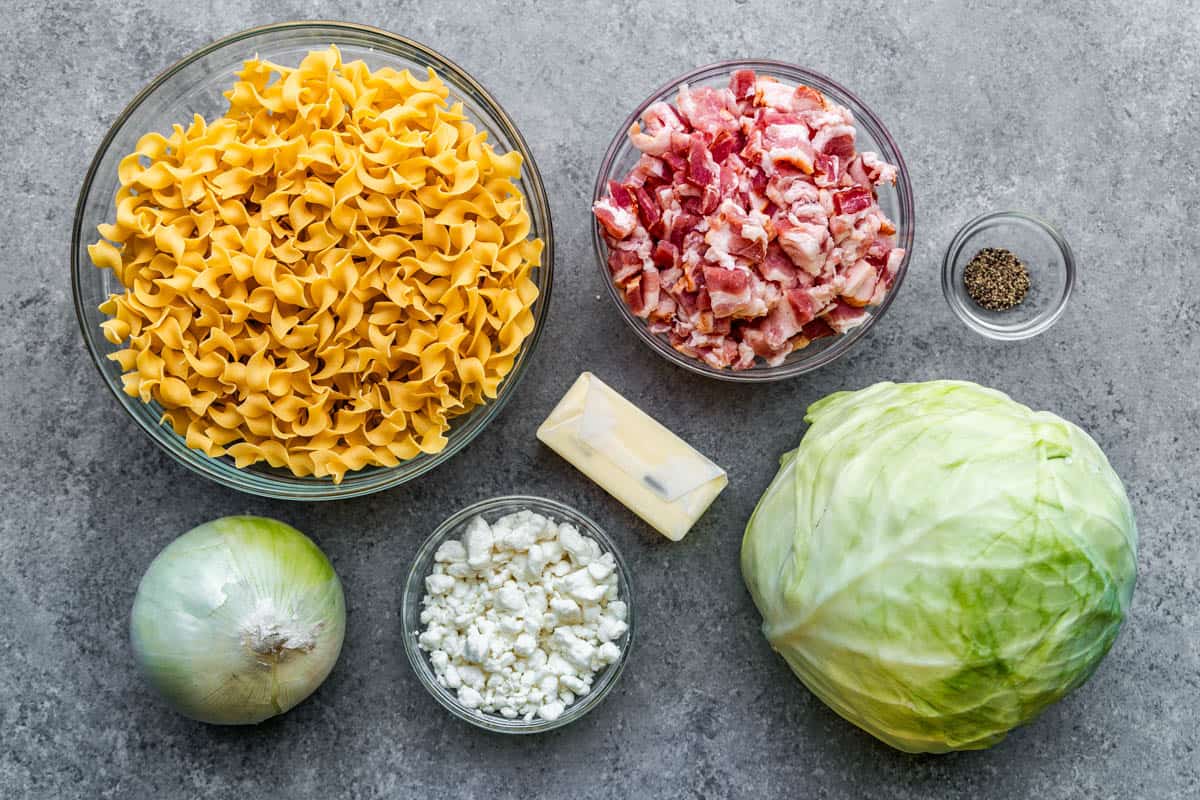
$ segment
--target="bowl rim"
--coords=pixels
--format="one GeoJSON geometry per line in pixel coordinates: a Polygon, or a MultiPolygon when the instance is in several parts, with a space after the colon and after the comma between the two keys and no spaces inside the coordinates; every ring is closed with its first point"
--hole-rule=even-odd
{"type": "Polygon", "coordinates": [[[515,122],[491,92],[455,61],[416,40],[369,25],[333,20],[296,20],[256,26],[219,38],[175,61],[146,84],[118,114],[103,137],[87,169],[75,205],[69,256],[72,297],[76,316],[86,348],[105,385],[121,407],[162,451],[189,470],[221,485],[257,496],[288,500],[319,501],[348,499],[374,493],[412,481],[447,461],[470,443],[504,409],[527,370],[545,327],[553,285],[554,245],[552,210],[534,155],[515,122]],[[267,36],[305,30],[328,31],[332,38],[340,34],[364,36],[378,44],[411,49],[438,69],[452,89],[472,91],[493,114],[522,157],[527,203],[540,209],[545,222],[540,270],[544,275],[534,309],[534,329],[522,344],[516,364],[505,378],[495,399],[477,408],[487,417],[473,430],[456,440],[450,440],[441,452],[418,456],[394,467],[376,468],[362,480],[335,484],[329,479],[292,476],[275,477],[231,467],[227,470],[219,468],[220,460],[185,446],[187,454],[172,447],[162,432],[163,425],[136,411],[105,370],[106,355],[98,350],[98,341],[89,324],[80,276],[82,267],[79,256],[88,197],[99,174],[100,166],[128,119],[145,101],[182,70],[211,54],[229,46],[267,36]]]}
{"type": "Polygon", "coordinates": [[[981,213],[960,227],[947,247],[942,262],[941,279],[943,295],[954,314],[969,328],[984,337],[998,341],[1018,341],[1031,338],[1044,332],[1054,325],[1063,314],[1073,291],[1076,278],[1076,265],[1070,245],[1054,226],[1039,216],[1013,209],[981,213]],[[1062,257],[1064,281],[1062,290],[1054,305],[1019,326],[994,326],[972,313],[956,290],[954,278],[955,265],[969,237],[987,223],[1004,219],[1015,219],[1032,226],[1047,236],[1057,247],[1062,257]]]}
{"type": "Polygon", "coordinates": [[[618,153],[623,149],[629,128],[656,99],[685,83],[701,78],[705,79],[742,68],[760,67],[792,75],[798,80],[810,80],[825,84],[852,104],[858,126],[860,116],[864,117],[872,135],[878,134],[880,149],[890,150],[887,160],[897,167],[896,189],[900,210],[899,215],[907,221],[906,229],[900,232],[897,243],[905,252],[893,285],[881,303],[870,308],[871,313],[862,325],[838,337],[837,342],[823,349],[810,360],[771,367],[757,365],[746,370],[718,369],[676,351],[658,335],[651,333],[644,321],[634,316],[614,285],[606,262],[607,246],[603,240],[599,223],[589,209],[594,256],[609,297],[616,305],[621,316],[645,345],[671,363],[699,375],[723,381],[742,383],[763,383],[790,379],[823,367],[843,356],[882,318],[898,294],[911,262],[916,223],[915,204],[907,165],[899,148],[890,132],[873,110],[856,94],[823,73],[783,60],[747,58],[718,61],[689,70],[662,84],[644,99],[624,120],[609,144],[596,177],[592,197],[593,204],[603,196],[618,153]]]}
{"type": "Polygon", "coordinates": [[[583,717],[601,703],[618,683],[624,671],[635,639],[636,621],[632,574],[615,542],[602,527],[586,514],[569,505],[546,497],[531,495],[503,495],[480,500],[461,509],[439,523],[416,551],[402,589],[401,604],[401,628],[404,648],[410,664],[419,681],[438,703],[458,718],[490,732],[522,735],[546,732],[569,724],[583,717]],[[535,719],[527,723],[521,718],[510,720],[500,715],[466,708],[434,678],[427,656],[419,647],[421,597],[425,594],[423,583],[437,546],[460,529],[473,517],[492,515],[501,510],[506,513],[522,510],[531,510],[549,517],[556,523],[570,522],[582,528],[582,532],[596,540],[604,550],[613,554],[622,594],[619,598],[625,603],[627,628],[618,660],[600,672],[590,691],[572,704],[555,720],[535,719]],[[410,628],[410,618],[416,621],[416,628],[410,628]]]}

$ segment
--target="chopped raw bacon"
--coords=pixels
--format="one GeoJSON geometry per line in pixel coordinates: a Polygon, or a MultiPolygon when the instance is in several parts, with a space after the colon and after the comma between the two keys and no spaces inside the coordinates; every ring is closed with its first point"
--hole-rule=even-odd
{"type": "Polygon", "coordinates": [[[608,263],[613,282],[619,286],[623,286],[628,280],[636,276],[641,272],[643,265],[643,260],[637,253],[618,249],[612,249],[609,254],[608,263]]]}
{"type": "Polygon", "coordinates": [[[647,318],[658,307],[660,290],[659,272],[655,267],[647,265],[640,276],[630,281],[625,287],[625,296],[632,312],[637,316],[647,318]]]}
{"type": "Polygon", "coordinates": [[[886,183],[894,185],[897,175],[897,167],[882,161],[875,152],[865,151],[861,155],[861,163],[866,170],[870,184],[878,185],[886,183]]]}
{"type": "Polygon", "coordinates": [[[683,131],[686,127],[674,109],[668,103],[658,102],[648,107],[642,115],[642,119],[646,126],[644,134],[636,121],[631,127],[629,133],[633,145],[644,153],[660,157],[671,148],[672,132],[683,131]]]}
{"type": "Polygon", "coordinates": [[[823,319],[835,333],[844,333],[864,323],[868,317],[865,309],[853,306],[839,299],[834,304],[833,308],[823,315],[823,319]]]}
{"type": "Polygon", "coordinates": [[[874,199],[870,190],[859,186],[835,192],[833,198],[835,212],[839,214],[852,215],[871,207],[874,203],[874,199]]]}
{"type": "Polygon", "coordinates": [[[705,284],[712,303],[713,314],[717,317],[731,317],[739,314],[743,315],[754,307],[751,281],[752,277],[749,271],[738,269],[728,269],[721,267],[704,267],[703,272],[705,284]]]}
{"type": "Polygon", "coordinates": [[[658,305],[650,314],[650,319],[658,321],[669,321],[673,319],[677,305],[675,301],[670,296],[660,295],[658,305]]]}
{"type": "Polygon", "coordinates": [[[693,139],[690,144],[687,157],[687,170],[686,179],[695,186],[706,187],[718,180],[719,174],[719,169],[711,153],[701,139],[693,139]]]}
{"type": "Polygon", "coordinates": [[[815,177],[814,181],[817,186],[827,187],[836,186],[840,183],[842,175],[842,165],[840,156],[815,153],[814,158],[815,177]]]}
{"type": "Polygon", "coordinates": [[[643,154],[627,179],[626,184],[631,187],[639,187],[643,186],[652,187],[665,182],[669,180],[664,162],[660,159],[647,154],[643,154]]]}
{"type": "Polygon", "coordinates": [[[813,172],[815,154],[807,126],[800,123],[794,124],[771,124],[766,127],[763,136],[763,145],[766,150],[764,168],[770,170],[772,166],[784,163],[793,165],[807,175],[813,172]]]}
{"type": "Polygon", "coordinates": [[[609,235],[619,239],[624,238],[634,231],[637,226],[637,216],[627,208],[619,206],[610,198],[604,198],[594,204],[593,213],[609,235]]]}
{"type": "Polygon", "coordinates": [[[638,187],[633,191],[638,205],[639,215],[646,230],[655,235],[661,235],[661,228],[662,210],[658,204],[643,187],[638,187]]]}
{"type": "Polygon", "coordinates": [[[812,140],[812,146],[817,151],[829,155],[835,155],[849,159],[855,155],[855,128],[849,124],[837,124],[823,127],[817,130],[812,140]]]}
{"type": "Polygon", "coordinates": [[[752,70],[739,70],[732,73],[730,84],[730,89],[733,94],[735,99],[739,101],[748,100],[753,100],[755,93],[756,76],[752,70]]]}
{"type": "Polygon", "coordinates": [[[826,246],[829,241],[829,231],[826,225],[809,222],[801,222],[788,218],[776,222],[775,226],[780,246],[796,265],[813,277],[823,273],[826,257],[826,246]]]}
{"type": "Polygon", "coordinates": [[[791,289],[786,294],[786,300],[801,327],[812,320],[819,309],[816,304],[810,292],[800,289],[791,289]]]}
{"type": "Polygon", "coordinates": [[[828,106],[826,98],[817,90],[811,87],[801,85],[796,88],[792,100],[792,109],[797,112],[802,111],[814,111],[825,110],[828,106]]]}
{"type": "Polygon", "coordinates": [[[871,152],[856,153],[854,120],[849,110],[828,100],[820,91],[742,70],[732,74],[727,87],[681,87],[675,104],[652,103],[628,132],[641,156],[623,182],[609,181],[607,194],[592,207],[609,250],[609,272],[633,313],[680,351],[716,368],[748,369],[760,360],[776,365],[813,341],[847,332],[867,320],[867,308],[885,301],[906,256],[896,243],[896,228],[876,202],[875,187],[895,182],[898,170],[871,152]]]}
{"type": "Polygon", "coordinates": [[[812,278],[805,273],[800,272],[792,260],[784,251],[777,240],[769,244],[764,258],[759,268],[759,272],[765,280],[778,284],[783,289],[788,289],[811,282],[812,278]]]}
{"type": "Polygon", "coordinates": [[[877,268],[865,260],[860,260],[838,277],[842,281],[841,294],[846,302],[853,306],[860,307],[868,305],[874,295],[878,278],[877,268]]]}
{"type": "Polygon", "coordinates": [[[729,89],[702,86],[691,89],[685,85],[680,89],[677,102],[680,114],[692,128],[714,136],[722,130],[734,131],[738,128],[740,113],[734,95],[729,89]]]}
{"type": "Polygon", "coordinates": [[[732,133],[728,131],[722,131],[713,142],[710,148],[711,155],[714,161],[719,164],[723,162],[733,153],[741,148],[742,144],[739,134],[732,133]]]}
{"type": "Polygon", "coordinates": [[[822,319],[818,318],[807,324],[803,327],[803,335],[811,341],[823,338],[835,336],[836,332],[822,319]]]}
{"type": "Polygon", "coordinates": [[[792,110],[795,96],[795,88],[781,82],[776,79],[766,76],[759,76],[756,82],[755,105],[782,110],[792,110]]]}
{"type": "Polygon", "coordinates": [[[679,250],[677,246],[669,241],[660,240],[656,244],[651,256],[652,259],[657,266],[664,269],[678,267],[679,261],[679,250]]]}

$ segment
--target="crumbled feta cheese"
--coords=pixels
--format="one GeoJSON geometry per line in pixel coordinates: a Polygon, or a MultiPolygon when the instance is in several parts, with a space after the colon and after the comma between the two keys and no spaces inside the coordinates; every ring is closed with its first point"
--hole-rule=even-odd
{"type": "Polygon", "coordinates": [[[463,541],[467,554],[467,560],[468,566],[475,570],[480,570],[488,566],[491,562],[493,542],[493,534],[487,523],[480,517],[475,517],[468,524],[463,541]]]}
{"type": "Polygon", "coordinates": [[[538,716],[550,721],[556,720],[565,711],[565,707],[564,703],[557,701],[553,701],[542,706],[537,710],[538,716]]]}
{"type": "Polygon", "coordinates": [[[435,595],[445,594],[453,589],[456,580],[451,576],[443,574],[432,574],[426,577],[425,582],[428,593],[435,595]]]}
{"type": "Polygon", "coordinates": [[[439,684],[456,693],[465,707],[510,718],[557,720],[574,701],[590,692],[594,675],[621,657],[619,641],[627,632],[627,606],[619,597],[615,558],[571,524],[560,524],[528,510],[498,518],[491,526],[479,516],[468,522],[461,541],[445,541],[435,553],[433,572],[426,578],[418,646],[430,653],[430,663],[439,684]]]}

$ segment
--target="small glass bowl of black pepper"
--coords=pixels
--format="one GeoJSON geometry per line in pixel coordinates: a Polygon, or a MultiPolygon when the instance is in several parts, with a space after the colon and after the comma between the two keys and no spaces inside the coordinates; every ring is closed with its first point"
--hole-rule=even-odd
{"type": "Polygon", "coordinates": [[[958,231],[945,254],[942,272],[943,293],[952,310],[971,329],[988,338],[1011,341],[1029,338],[1050,329],[1065,309],[1075,281],[1074,259],[1069,245],[1055,229],[1043,220],[1018,211],[1002,211],[984,214],[970,221],[958,231]]]}

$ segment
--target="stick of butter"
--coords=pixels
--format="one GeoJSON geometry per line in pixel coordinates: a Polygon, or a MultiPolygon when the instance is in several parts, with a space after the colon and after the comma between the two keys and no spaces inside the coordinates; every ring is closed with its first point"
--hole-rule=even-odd
{"type": "Polygon", "coordinates": [[[537,431],[538,438],[658,531],[673,541],[680,541],[728,483],[726,472],[590,373],[584,371],[537,431]]]}

